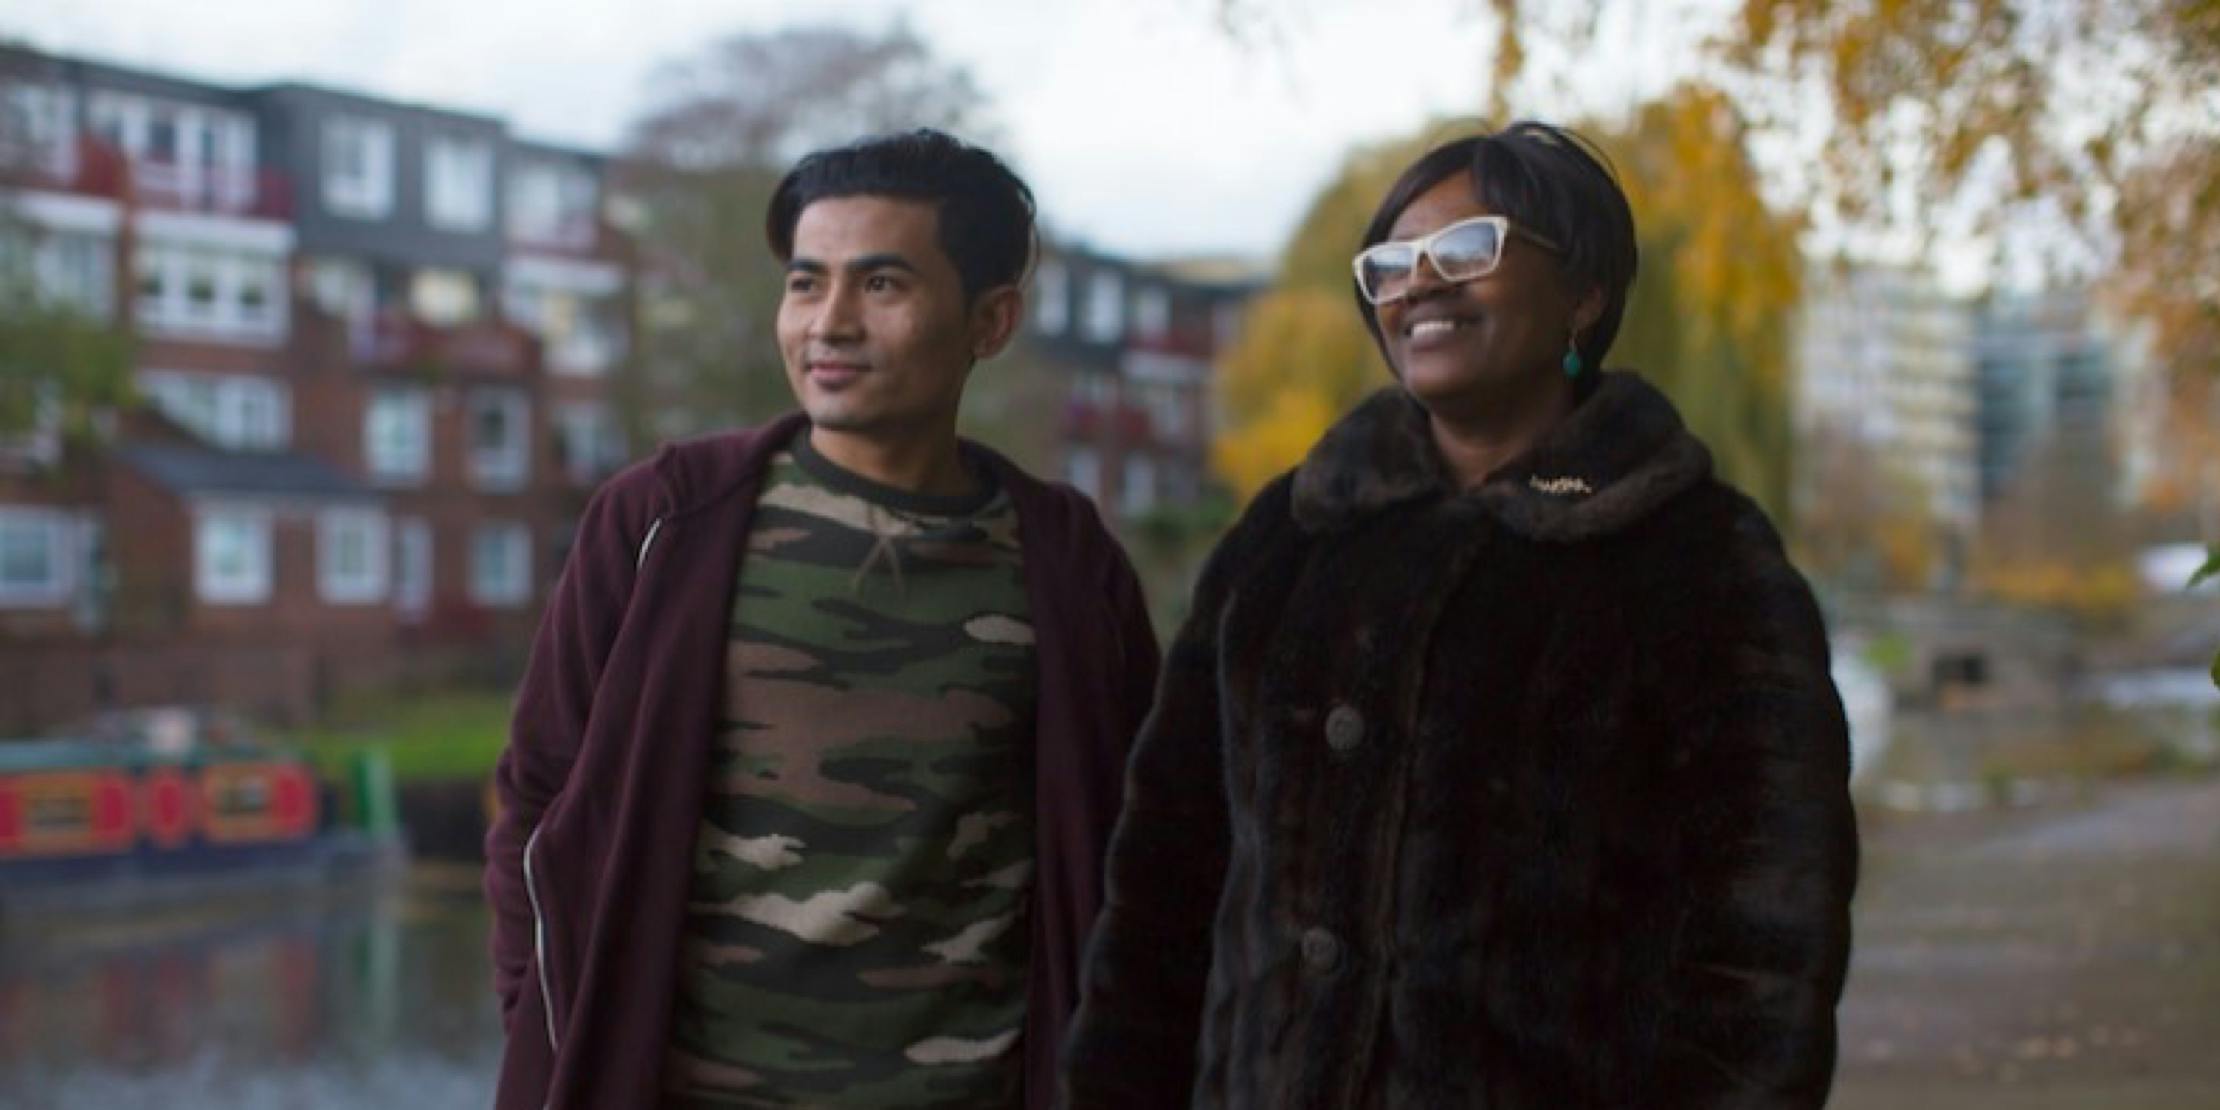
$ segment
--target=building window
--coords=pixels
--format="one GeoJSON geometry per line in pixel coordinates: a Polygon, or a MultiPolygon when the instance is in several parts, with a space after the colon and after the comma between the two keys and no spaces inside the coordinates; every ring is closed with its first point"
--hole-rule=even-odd
{"type": "MultiPolygon", "coordinates": [[[[615,293],[623,279],[616,269],[557,271],[557,280],[544,280],[541,274],[526,274],[522,265],[513,263],[504,276],[502,291],[503,310],[506,320],[542,338],[547,368],[554,373],[577,376],[599,376],[608,372],[620,357],[626,338],[615,293]]],[[[542,262],[533,268],[545,271],[554,267],[542,262]]]]}
{"type": "Polygon", "coordinates": [[[259,331],[281,328],[283,323],[276,318],[276,287],[279,269],[275,264],[242,259],[237,266],[234,295],[235,317],[243,327],[259,331]]]}
{"type": "Polygon", "coordinates": [[[594,243],[598,189],[594,176],[583,168],[544,162],[525,163],[510,178],[507,212],[509,234],[513,239],[549,245],[589,247],[594,243]]]}
{"type": "Polygon", "coordinates": [[[219,264],[216,258],[205,252],[195,251],[182,255],[185,297],[183,318],[192,323],[205,325],[215,323],[218,313],[218,300],[219,264]]]}
{"type": "Polygon", "coordinates": [[[522,394],[510,391],[481,391],[471,397],[468,412],[470,467],[475,483],[488,488],[514,488],[524,484],[529,474],[528,401],[522,394]]]}
{"type": "Polygon", "coordinates": [[[1144,337],[1163,337],[1170,331],[1170,302],[1168,293],[1161,288],[1147,287],[1136,294],[1134,306],[1134,322],[1136,330],[1144,337]]]}
{"type": "Polygon", "coordinates": [[[1113,342],[1120,338],[1123,328],[1123,283],[1118,274],[1106,270],[1091,275],[1082,323],[1082,335],[1090,342],[1113,342]]]}
{"type": "Polygon", "coordinates": [[[376,309],[376,291],[373,276],[367,264],[354,260],[337,258],[316,258],[310,266],[310,289],[316,305],[325,312],[356,324],[367,323],[376,309]]]}
{"type": "Polygon", "coordinates": [[[1100,469],[1098,456],[1091,447],[1075,446],[1067,450],[1065,473],[1067,482],[1088,498],[1100,500],[1100,469]]]}
{"type": "Polygon", "coordinates": [[[38,245],[34,258],[37,285],[42,301],[51,305],[73,308],[97,318],[107,318],[113,309],[114,241],[108,237],[78,232],[56,231],[45,236],[38,245]]]}
{"type": "Polygon", "coordinates": [[[326,120],[323,127],[323,198],[327,209],[336,215],[362,219],[381,219],[392,209],[394,132],[387,123],[358,118],[336,117],[326,120]]]}
{"type": "Polygon", "coordinates": [[[40,169],[52,176],[66,179],[76,171],[72,95],[69,89],[13,80],[0,87],[0,166],[40,169]]]}
{"type": "Polygon", "coordinates": [[[424,269],[416,272],[411,281],[409,292],[411,310],[423,320],[441,326],[451,326],[475,320],[479,315],[479,289],[476,281],[468,272],[442,269],[424,269]]]}
{"type": "Polygon", "coordinates": [[[52,607],[66,602],[72,589],[72,529],[69,515],[55,510],[26,508],[0,508],[0,607],[52,607]]]}
{"type": "Polygon", "coordinates": [[[137,253],[138,286],[136,310],[139,321],[151,331],[249,341],[262,345],[282,341],[285,331],[282,260],[275,256],[172,244],[143,246],[137,253]]]}
{"type": "Polygon", "coordinates": [[[1188,398],[1182,387],[1168,384],[1154,384],[1146,394],[1152,432],[1166,440],[1176,442],[1184,440],[1189,435],[1188,398]]]}
{"type": "Polygon", "coordinates": [[[608,407],[600,403],[582,402],[560,405],[555,412],[556,447],[559,460],[566,473],[576,485],[594,484],[625,460],[626,450],[623,434],[608,407]]]}
{"type": "Polygon", "coordinates": [[[214,375],[152,370],[139,373],[137,380],[140,389],[164,415],[212,444],[235,450],[280,450],[290,444],[290,390],[285,384],[247,375],[214,375]]]}
{"type": "Polygon", "coordinates": [[[511,607],[522,605],[530,595],[530,535],[525,525],[512,522],[490,522],[477,527],[472,535],[470,593],[473,600],[481,605],[511,607]]]}
{"type": "Polygon", "coordinates": [[[317,557],[319,593],[324,601],[336,604],[358,604],[384,600],[387,583],[387,522],[382,513],[366,510],[330,510],[319,515],[317,557]]]}
{"type": "Polygon", "coordinates": [[[1054,336],[1062,334],[1069,322],[1069,301],[1070,293],[1068,272],[1060,262],[1049,261],[1041,264],[1036,275],[1035,327],[1043,335],[1054,336]]]}
{"type": "Polygon", "coordinates": [[[436,136],[427,143],[425,167],[426,216],[432,226],[447,231],[476,232],[489,228],[492,218],[493,159],[491,147],[486,142],[436,136]]]}
{"type": "Polygon", "coordinates": [[[429,522],[421,518],[408,517],[397,521],[393,595],[394,606],[405,616],[418,619],[428,612],[433,591],[434,558],[432,529],[429,522]]]}
{"type": "Polygon", "coordinates": [[[196,518],[196,590],[201,601],[213,604],[257,604],[267,601],[272,593],[271,523],[267,511],[239,509],[211,509],[201,511],[196,518]]]}
{"type": "Polygon", "coordinates": [[[1082,370],[1075,373],[1074,395],[1083,403],[1099,410],[1106,409],[1116,401],[1117,386],[1112,374],[1095,371],[1082,370]]]}
{"type": "Polygon", "coordinates": [[[1132,516],[1145,513],[1156,505],[1155,471],[1154,462],[1149,456],[1141,454],[1128,454],[1124,461],[1120,494],[1120,508],[1125,515],[1132,516]]]}
{"type": "Polygon", "coordinates": [[[429,397],[422,389],[382,389],[374,393],[364,418],[365,456],[367,470],[375,480],[395,483],[419,483],[429,476],[431,457],[429,397]]]}

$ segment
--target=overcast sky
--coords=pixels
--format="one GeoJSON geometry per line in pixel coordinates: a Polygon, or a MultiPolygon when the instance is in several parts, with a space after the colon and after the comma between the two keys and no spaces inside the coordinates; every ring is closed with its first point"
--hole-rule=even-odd
{"type": "MultiPolygon", "coordinates": [[[[965,64],[995,103],[1011,157],[1033,185],[1051,225],[1117,252],[1273,254],[1353,143],[1401,135],[1436,115],[1471,115],[1482,106],[1491,33],[1480,0],[1278,0],[1274,37],[1244,44],[1219,32],[1210,0],[414,0],[0,0],[0,34],[39,47],[235,85],[298,79],[501,116],[527,137],[612,148],[646,99],[650,70],[728,33],[805,22],[839,22],[880,30],[900,15],[945,58],[965,64]]],[[[1652,63],[1666,52],[1651,26],[1628,35],[1652,63]]]]}
{"type": "Polygon", "coordinates": [[[1243,46],[1220,33],[1211,0],[552,0],[477,3],[450,0],[3,0],[0,33],[38,47],[231,84],[299,79],[502,116],[524,136],[611,148],[643,101],[652,67],[733,31],[830,20],[880,30],[901,12],[937,52],[972,69],[1004,124],[1009,154],[1036,189],[1051,226],[1105,248],[1142,255],[1225,253],[1270,257],[1352,143],[1406,133],[1436,114],[1472,115],[1483,101],[1491,32],[1477,0],[1285,0],[1276,40],[1243,46]]]}

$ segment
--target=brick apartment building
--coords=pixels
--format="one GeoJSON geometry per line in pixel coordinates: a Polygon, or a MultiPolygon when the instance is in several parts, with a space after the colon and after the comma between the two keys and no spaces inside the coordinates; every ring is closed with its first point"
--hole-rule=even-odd
{"type": "MultiPolygon", "coordinates": [[[[512,676],[588,492],[632,454],[612,399],[630,354],[634,283],[628,246],[604,216],[612,166],[596,153],[518,139],[499,119],[294,83],[237,88],[0,46],[0,232],[44,303],[72,306],[135,336],[135,407],[119,415],[97,448],[69,447],[51,425],[0,442],[0,736],[26,734],[109,706],[214,702],[280,721],[311,716],[344,689],[467,675],[512,676]]],[[[1256,282],[1230,273],[1142,265],[1071,245],[1044,252],[1022,372],[1050,376],[1062,474],[1124,521],[1197,497],[1208,484],[1209,368],[1256,282]]]]}
{"type": "Polygon", "coordinates": [[[229,702],[273,717],[300,718],[338,689],[472,666],[513,666],[587,490],[627,456],[606,384],[624,356],[620,246],[600,216],[604,160],[590,153],[516,140],[498,120],[293,84],[237,89],[9,48],[0,52],[0,202],[42,301],[74,306],[137,337],[133,384],[147,411],[126,414],[102,449],[69,457],[51,428],[0,448],[0,736],[109,706],[176,700],[229,702]]]}
{"type": "Polygon", "coordinates": [[[1210,487],[1209,452],[1212,425],[1211,366],[1237,334],[1243,307],[1261,284],[1251,271],[1231,265],[1198,263],[1147,265],[1070,244],[1050,244],[1037,267],[1027,339],[1049,370],[1067,381],[1058,438],[1064,479],[1096,500],[1116,522],[1131,522],[1162,506],[1194,503],[1210,487]]]}

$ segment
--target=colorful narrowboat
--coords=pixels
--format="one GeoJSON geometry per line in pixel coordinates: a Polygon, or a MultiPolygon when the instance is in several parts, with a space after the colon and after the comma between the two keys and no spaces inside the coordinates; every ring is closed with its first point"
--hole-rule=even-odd
{"type": "Polygon", "coordinates": [[[295,753],[252,747],[204,747],[164,751],[153,745],[114,740],[56,739],[0,742],[0,909],[58,889],[143,880],[139,885],[273,868],[327,864],[360,851],[362,838],[354,830],[335,827],[325,788],[311,765],[295,753]]]}

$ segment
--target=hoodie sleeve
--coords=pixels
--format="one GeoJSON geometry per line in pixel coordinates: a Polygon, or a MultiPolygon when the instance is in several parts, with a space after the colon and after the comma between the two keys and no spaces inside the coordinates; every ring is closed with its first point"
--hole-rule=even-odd
{"type": "Polygon", "coordinates": [[[1286,511],[1284,481],[1260,496],[1242,525],[1215,549],[1196,588],[1190,612],[1169,651],[1153,709],[1142,724],[1126,773],[1125,802],[1109,850],[1105,907],[1092,936],[1083,976],[1082,1002],[1066,1045],[1062,1094],[1069,1109],[1186,1106],[1195,1080],[1203,995],[1212,957],[1213,913],[1227,869],[1230,836],[1219,721],[1217,623],[1247,556],[1256,519],[1286,511]]]}
{"type": "Polygon", "coordinates": [[[1848,732],[1841,704],[1831,681],[1823,623],[1808,588],[1780,553],[1778,541],[1753,511],[1738,529],[1734,608],[1748,615],[1719,655],[1727,678],[1676,723],[1671,787],[1693,800],[1681,834],[1683,878],[1654,1069],[1645,1081],[1653,1093],[1671,1092],[1659,1105],[1818,1107],[1826,1101],[1835,1062],[1835,1013],[1849,958],[1852,898],[1858,866],[1857,832],[1848,787],[1848,732]]]}
{"type": "Polygon", "coordinates": [[[523,872],[524,846],[549,806],[565,787],[589,717],[600,675],[628,605],[641,545],[650,526],[656,479],[649,463],[642,463],[612,479],[592,497],[578,524],[571,552],[544,610],[513,709],[508,744],[496,764],[493,782],[499,809],[486,835],[484,885],[493,917],[491,942],[495,984],[505,1025],[513,1013],[533,952],[533,912],[523,872]]]}

